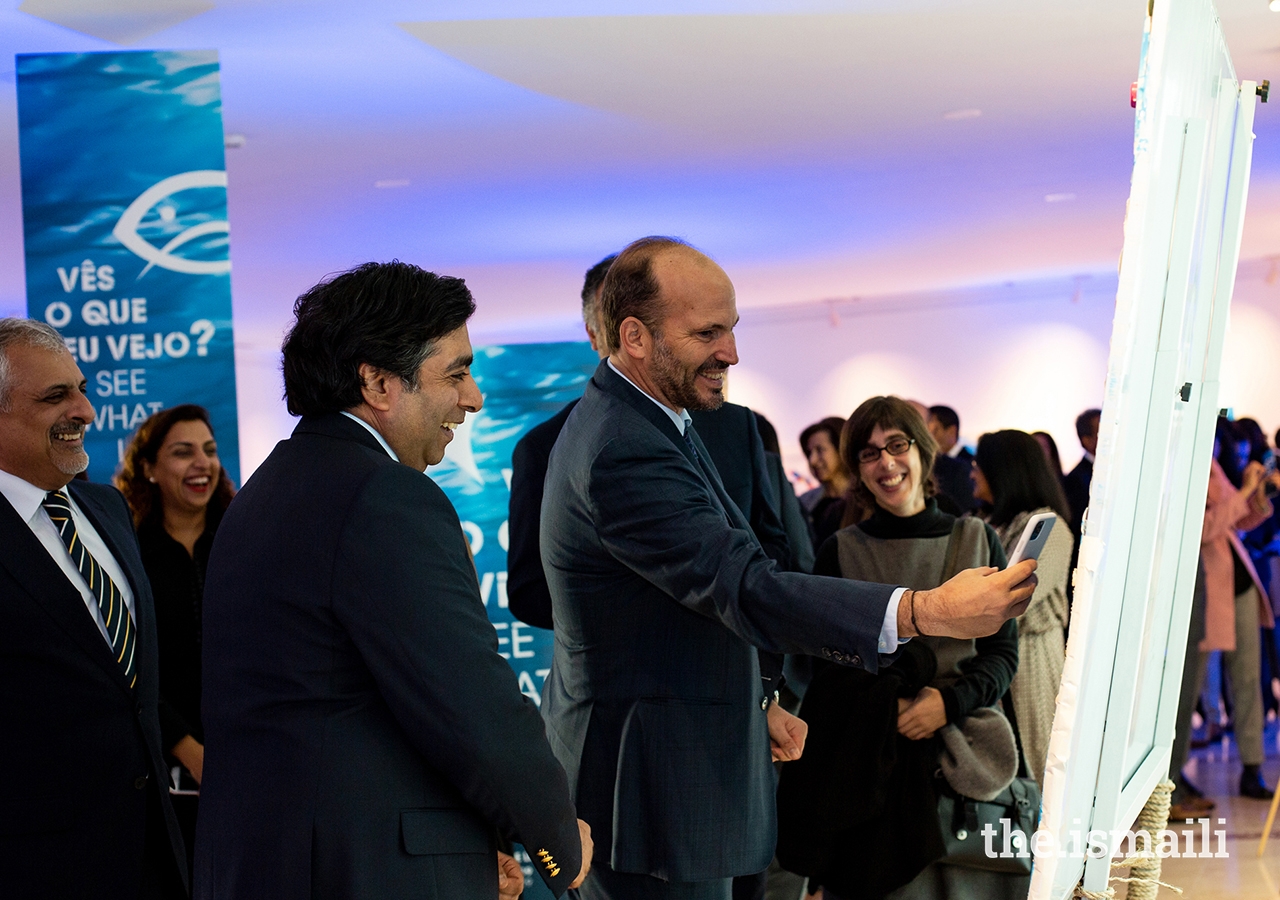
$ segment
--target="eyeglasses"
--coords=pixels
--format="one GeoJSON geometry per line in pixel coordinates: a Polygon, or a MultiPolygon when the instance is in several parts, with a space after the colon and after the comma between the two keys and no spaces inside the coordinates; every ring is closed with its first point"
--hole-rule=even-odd
{"type": "Polygon", "coordinates": [[[890,439],[883,447],[876,447],[872,445],[868,445],[858,452],[857,457],[859,464],[874,464],[880,459],[882,453],[887,451],[891,456],[898,457],[904,456],[916,442],[914,439],[899,436],[890,439]]]}

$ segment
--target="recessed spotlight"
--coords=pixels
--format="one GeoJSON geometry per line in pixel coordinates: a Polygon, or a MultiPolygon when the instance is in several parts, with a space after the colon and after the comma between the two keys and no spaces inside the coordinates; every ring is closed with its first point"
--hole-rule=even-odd
{"type": "Polygon", "coordinates": [[[1060,193],[1053,193],[1045,195],[1044,200],[1047,203],[1054,203],[1067,202],[1075,200],[1077,195],[1070,192],[1064,192],[1060,193]]]}
{"type": "Polygon", "coordinates": [[[975,108],[966,108],[944,113],[943,119],[952,121],[976,118],[982,116],[982,110],[975,108]]]}
{"type": "Polygon", "coordinates": [[[1280,0],[1271,0],[1269,5],[1269,9],[1274,12],[1280,12],[1280,0]]]}
{"type": "Polygon", "coordinates": [[[384,189],[405,187],[409,185],[410,181],[406,179],[384,179],[375,181],[374,188],[384,189]]]}
{"type": "Polygon", "coordinates": [[[239,133],[229,133],[224,135],[224,145],[226,149],[237,149],[243,147],[246,143],[246,135],[239,133]]]}

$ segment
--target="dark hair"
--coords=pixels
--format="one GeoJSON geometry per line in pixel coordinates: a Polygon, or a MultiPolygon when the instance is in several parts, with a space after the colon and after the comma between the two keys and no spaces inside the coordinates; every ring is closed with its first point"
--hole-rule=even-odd
{"type": "Polygon", "coordinates": [[[762,413],[752,410],[765,451],[781,455],[781,448],[776,429],[772,424],[762,413]]]}
{"type": "Polygon", "coordinates": [[[938,447],[918,410],[907,401],[895,396],[877,396],[864,401],[850,416],[844,426],[839,446],[840,455],[853,475],[852,493],[855,499],[869,510],[877,506],[874,495],[861,481],[858,453],[868,445],[872,433],[878,425],[883,429],[898,429],[915,442],[921,463],[921,476],[926,497],[932,497],[937,491],[933,470],[938,447]]]}
{"type": "Polygon", "coordinates": [[[1043,438],[1048,445],[1049,455],[1049,460],[1052,473],[1060,480],[1063,476],[1063,471],[1059,451],[1055,440],[1048,432],[1042,431],[1032,432],[1032,437],[1038,439],[1043,438]]]}
{"type": "Polygon", "coordinates": [[[1245,417],[1235,420],[1235,426],[1241,440],[1247,439],[1251,444],[1250,460],[1265,463],[1270,448],[1265,435],[1259,423],[1251,417],[1245,417]]]}
{"type": "Polygon", "coordinates": [[[652,272],[652,259],[661,250],[691,246],[675,237],[649,236],[633,242],[621,251],[608,269],[602,284],[600,303],[600,319],[607,348],[612,352],[620,349],[620,325],[626,318],[635,317],[657,338],[660,334],[660,324],[663,306],[658,283],[652,272]]]}
{"type": "Polygon", "coordinates": [[[1237,460],[1237,442],[1245,438],[1239,432],[1235,423],[1224,416],[1220,416],[1217,421],[1215,435],[1215,439],[1219,445],[1217,460],[1228,479],[1235,487],[1240,488],[1243,482],[1243,474],[1237,460]]]}
{"type": "Polygon", "coordinates": [[[1082,438],[1089,436],[1095,433],[1097,428],[1093,420],[1100,420],[1101,410],[1094,408],[1086,410],[1077,417],[1075,423],[1077,437],[1082,438]]]}
{"type": "Polygon", "coordinates": [[[594,265],[586,272],[581,293],[581,297],[584,308],[595,302],[597,292],[604,282],[606,274],[614,261],[618,258],[618,254],[611,254],[594,265]]]}
{"type": "Polygon", "coordinates": [[[954,409],[948,406],[942,405],[929,407],[928,411],[929,415],[938,421],[942,426],[944,430],[954,427],[959,430],[960,421],[958,415],[954,409]]]}
{"type": "Polygon", "coordinates": [[[975,462],[990,487],[993,503],[990,523],[996,527],[1004,526],[1021,513],[1049,507],[1065,521],[1070,521],[1071,517],[1061,483],[1053,474],[1043,451],[1033,436],[1019,430],[1004,430],[981,435],[976,449],[975,462]]]}
{"type": "Polygon", "coordinates": [[[464,325],[476,306],[463,280],[434,274],[413,265],[394,260],[388,263],[368,263],[323,281],[299,297],[294,306],[295,321],[282,346],[285,394],[288,410],[292,415],[319,415],[353,408],[361,403],[363,386],[358,367],[367,363],[399,378],[411,390],[418,389],[418,369],[435,350],[435,341],[464,325]]]}
{"type": "MultiPolygon", "coordinates": [[[[154,466],[160,450],[172,428],[181,422],[201,421],[214,433],[208,410],[196,404],[183,404],[156,412],[144,420],[132,437],[114,479],[115,485],[124,496],[132,512],[135,529],[151,521],[161,519],[163,513],[160,490],[157,484],[150,482],[145,473],[144,462],[154,466]]],[[[225,511],[236,491],[224,466],[220,466],[218,480],[208,507],[218,516],[225,511]]]]}
{"type": "Polygon", "coordinates": [[[597,341],[601,336],[599,290],[613,261],[617,258],[617,254],[611,254],[594,265],[586,272],[581,293],[582,307],[582,316],[584,323],[592,334],[596,335],[597,341]]]}
{"type": "Polygon", "coordinates": [[[799,440],[802,452],[807,459],[809,453],[808,444],[810,439],[818,433],[824,432],[829,435],[832,446],[839,451],[841,438],[845,425],[845,420],[838,417],[827,417],[807,427],[801,432],[799,440]]]}

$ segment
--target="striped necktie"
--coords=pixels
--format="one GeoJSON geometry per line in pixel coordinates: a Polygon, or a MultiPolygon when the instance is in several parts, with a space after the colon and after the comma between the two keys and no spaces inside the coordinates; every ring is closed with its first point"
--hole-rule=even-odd
{"type": "Polygon", "coordinates": [[[42,505],[50,517],[70,555],[95,597],[114,653],[132,687],[136,684],[135,650],[136,646],[136,631],[122,594],[112,580],[80,540],[72,515],[69,497],[65,491],[49,491],[42,505]]]}

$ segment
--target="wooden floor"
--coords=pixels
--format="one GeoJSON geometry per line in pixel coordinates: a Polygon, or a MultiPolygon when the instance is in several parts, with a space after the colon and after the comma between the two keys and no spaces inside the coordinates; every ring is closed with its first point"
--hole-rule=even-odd
{"type": "MultiPolygon", "coordinates": [[[[1280,898],[1280,813],[1262,859],[1257,857],[1257,849],[1269,806],[1266,802],[1242,798],[1237,793],[1241,768],[1232,739],[1228,736],[1206,748],[1194,750],[1185,770],[1188,777],[1218,804],[1212,815],[1213,828],[1226,830],[1227,858],[1165,859],[1161,881],[1183,888],[1186,900],[1215,900],[1219,898],[1238,900],[1261,900],[1265,898],[1280,898]],[[1227,819],[1224,825],[1217,825],[1217,818],[1227,819]]],[[[1265,735],[1267,758],[1263,771],[1267,785],[1274,787],[1280,774],[1280,727],[1273,721],[1268,723],[1265,735]]],[[[1162,888],[1159,893],[1160,899],[1179,897],[1176,893],[1162,888]]],[[[1122,898],[1126,893],[1120,888],[1116,894],[1122,898]]]]}

